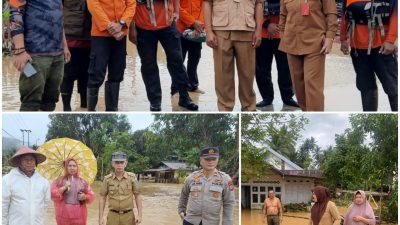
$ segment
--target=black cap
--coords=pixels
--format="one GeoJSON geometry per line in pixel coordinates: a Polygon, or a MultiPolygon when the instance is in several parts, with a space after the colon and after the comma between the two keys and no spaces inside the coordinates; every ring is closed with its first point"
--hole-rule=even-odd
{"type": "Polygon", "coordinates": [[[117,152],[112,153],[112,161],[124,161],[128,158],[127,157],[126,153],[119,151],[117,152]]]}
{"type": "Polygon", "coordinates": [[[205,147],[207,148],[203,148],[200,153],[200,157],[203,158],[218,158],[219,156],[219,148],[217,147],[205,147]]]}

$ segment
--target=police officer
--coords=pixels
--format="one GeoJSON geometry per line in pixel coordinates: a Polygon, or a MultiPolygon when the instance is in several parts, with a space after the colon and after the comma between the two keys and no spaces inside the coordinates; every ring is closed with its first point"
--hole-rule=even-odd
{"type": "Polygon", "coordinates": [[[194,172],[186,178],[185,183],[182,189],[179,202],[178,211],[179,214],[183,220],[183,225],[197,225],[201,224],[206,225],[220,225],[220,211],[223,206],[223,212],[222,225],[233,225],[233,212],[235,201],[234,187],[230,176],[216,169],[219,157],[219,149],[216,147],[208,147],[201,150],[200,161],[202,170],[194,172]]]}
{"type": "Polygon", "coordinates": [[[137,179],[134,173],[124,171],[127,164],[127,155],[123,152],[118,151],[112,154],[112,167],[114,168],[114,172],[108,175],[104,178],[100,192],[99,211],[99,225],[104,225],[104,211],[106,200],[106,196],[108,196],[109,202],[108,209],[109,207],[109,212],[107,216],[107,225],[125,225],[138,224],[141,222],[142,214],[142,200],[137,179]],[[133,202],[133,196],[134,194],[138,212],[138,218],[135,219],[135,216],[133,210],[134,205],[133,202]]]}

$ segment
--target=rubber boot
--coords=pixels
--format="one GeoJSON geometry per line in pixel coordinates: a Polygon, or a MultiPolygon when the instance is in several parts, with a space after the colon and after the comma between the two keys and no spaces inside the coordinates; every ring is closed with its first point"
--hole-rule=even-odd
{"type": "Polygon", "coordinates": [[[367,90],[369,91],[365,91],[361,92],[361,96],[362,100],[363,111],[377,111],[378,107],[378,91],[376,90],[367,90]]]}
{"type": "Polygon", "coordinates": [[[95,111],[98,99],[99,88],[87,88],[87,101],[88,111],[95,111]]]}
{"type": "Polygon", "coordinates": [[[85,90],[81,92],[80,95],[80,107],[83,108],[87,108],[87,89],[83,89],[85,90]]]}
{"type": "Polygon", "coordinates": [[[389,99],[390,106],[392,111],[395,112],[399,111],[398,110],[398,95],[394,95],[396,96],[390,96],[388,97],[389,99]]]}
{"type": "Polygon", "coordinates": [[[106,111],[118,111],[118,103],[120,86],[120,82],[106,82],[105,85],[105,99],[106,111]]]}
{"type": "Polygon", "coordinates": [[[62,100],[63,104],[63,111],[72,111],[71,106],[71,94],[65,93],[61,93],[62,100]]]}
{"type": "Polygon", "coordinates": [[[180,91],[180,95],[178,105],[191,111],[197,111],[199,106],[194,103],[192,101],[187,91],[185,89],[184,91],[180,91]]]}

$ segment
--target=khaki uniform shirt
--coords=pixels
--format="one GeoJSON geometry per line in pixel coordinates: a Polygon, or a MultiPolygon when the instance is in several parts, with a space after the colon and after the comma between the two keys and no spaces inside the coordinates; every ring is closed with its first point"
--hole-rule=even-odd
{"type": "Polygon", "coordinates": [[[125,172],[121,180],[118,180],[114,173],[108,174],[104,179],[100,191],[100,196],[108,196],[109,203],[108,204],[108,208],[111,210],[115,210],[119,211],[121,210],[125,211],[126,210],[130,210],[134,208],[133,199],[133,194],[139,193],[139,184],[135,174],[130,172],[125,172]]]}
{"type": "MultiPolygon", "coordinates": [[[[318,225],[340,225],[341,219],[340,214],[335,204],[331,201],[329,201],[326,208],[325,212],[321,218],[321,219],[318,225]]],[[[313,225],[312,219],[310,217],[309,224],[309,225],[313,225]]]]}
{"type": "Polygon", "coordinates": [[[203,0],[212,2],[212,30],[239,31],[255,31],[256,24],[255,17],[255,4],[264,2],[262,0],[203,0]]]}
{"type": "Polygon", "coordinates": [[[281,40],[279,48],[280,50],[293,55],[304,55],[319,52],[321,51],[325,37],[334,39],[338,27],[337,16],[337,10],[335,0],[307,0],[310,9],[308,16],[302,16],[302,10],[306,0],[281,0],[280,19],[279,23],[282,34],[281,40]]]}
{"type": "Polygon", "coordinates": [[[233,213],[235,201],[234,187],[230,176],[220,171],[216,170],[213,176],[206,178],[202,171],[197,171],[188,176],[185,181],[180,197],[178,209],[178,213],[185,212],[186,214],[185,220],[192,224],[197,225],[202,221],[202,224],[207,225],[220,225],[220,215],[221,207],[223,207],[222,225],[233,225],[233,213]]]}

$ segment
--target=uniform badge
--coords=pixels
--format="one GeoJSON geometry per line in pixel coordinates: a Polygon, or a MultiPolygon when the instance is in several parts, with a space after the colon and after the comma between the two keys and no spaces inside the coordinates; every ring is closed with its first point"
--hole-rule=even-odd
{"type": "Polygon", "coordinates": [[[228,183],[229,189],[231,191],[235,190],[234,189],[233,181],[231,179],[228,183]]]}
{"type": "Polygon", "coordinates": [[[221,193],[218,192],[213,192],[213,197],[215,198],[219,198],[219,194],[221,193]]]}
{"type": "Polygon", "coordinates": [[[199,197],[199,195],[198,191],[194,191],[193,193],[192,191],[192,196],[195,197],[199,197]]]}
{"type": "Polygon", "coordinates": [[[215,152],[215,150],[214,149],[210,149],[208,152],[208,154],[214,154],[215,152]]]}

